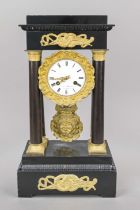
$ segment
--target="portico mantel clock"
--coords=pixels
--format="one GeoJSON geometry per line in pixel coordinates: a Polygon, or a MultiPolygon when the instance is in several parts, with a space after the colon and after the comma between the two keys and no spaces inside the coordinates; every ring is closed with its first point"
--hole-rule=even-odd
{"type": "MultiPolygon", "coordinates": [[[[115,25],[107,24],[107,16],[94,16],[27,16],[27,25],[19,25],[27,33],[27,49],[29,61],[29,85],[30,107],[30,138],[23,154],[21,163],[18,169],[18,197],[30,197],[36,195],[58,194],[62,195],[66,194],[71,195],[98,195],[106,197],[114,197],[116,194],[116,168],[106,140],[104,140],[104,72],[105,56],[107,49],[107,31],[111,30],[115,25]],[[91,123],[89,136],[87,139],[79,140],[84,128],[82,121],[76,112],[81,102],[89,95],[91,95],[91,119],[86,120],[91,123]],[[50,128],[56,140],[50,139],[45,130],[45,124],[44,111],[47,117],[47,110],[44,110],[44,100],[52,100],[55,104],[55,112],[50,123],[50,128]],[[41,61],[42,51],[48,51],[52,50],[52,54],[41,61]],[[85,49],[91,51],[92,61],[86,56],[85,49]],[[79,48],[82,53],[76,52],[79,48]]],[[[84,110],[89,109],[87,104],[84,110]]],[[[47,124],[49,123],[46,118],[47,124]]]]}

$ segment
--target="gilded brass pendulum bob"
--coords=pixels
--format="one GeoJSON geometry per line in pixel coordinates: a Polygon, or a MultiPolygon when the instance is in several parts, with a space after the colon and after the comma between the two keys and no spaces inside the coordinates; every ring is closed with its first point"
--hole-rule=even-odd
{"type": "Polygon", "coordinates": [[[79,138],[81,133],[83,129],[83,125],[81,121],[80,122],[80,117],[76,114],[75,113],[76,109],[77,111],[77,106],[75,105],[68,107],[70,106],[64,106],[56,105],[55,110],[56,108],[57,113],[54,115],[50,125],[54,136],[62,141],[67,142],[71,142],[79,138]]]}

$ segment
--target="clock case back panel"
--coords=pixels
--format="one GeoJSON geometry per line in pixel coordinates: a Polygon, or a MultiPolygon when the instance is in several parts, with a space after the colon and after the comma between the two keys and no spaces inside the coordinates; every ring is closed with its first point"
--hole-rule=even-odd
{"type": "MultiPolygon", "coordinates": [[[[63,143],[59,141],[53,141],[49,140],[48,146],[46,151],[45,156],[31,156],[26,154],[26,149],[28,146],[29,142],[27,142],[17,174],[18,180],[18,197],[31,197],[37,195],[96,195],[106,197],[115,197],[116,193],[116,169],[108,144],[107,145],[107,154],[103,155],[89,155],[87,149],[87,139],[79,141],[79,140],[69,143],[63,143]],[[96,190],[92,189],[88,191],[81,189],[71,192],[64,192],[56,190],[44,190],[42,191],[38,190],[38,182],[39,178],[49,176],[47,175],[57,176],[61,174],[74,174],[79,177],[88,176],[91,181],[94,177],[98,179],[96,186],[96,190]]],[[[85,49],[107,49],[107,31],[112,29],[113,25],[107,25],[107,16],[27,16],[27,25],[20,25],[21,28],[26,31],[27,37],[27,50],[58,50],[64,49],[58,46],[50,46],[42,47],[40,44],[40,39],[43,34],[52,33],[58,34],[62,32],[68,32],[78,34],[85,33],[88,37],[93,36],[95,37],[95,42],[94,40],[93,46],[88,46],[84,48],[85,49]]],[[[72,48],[72,49],[84,49],[78,46],[72,48]]],[[[71,49],[71,48],[64,48],[67,49],[71,49]]]]}

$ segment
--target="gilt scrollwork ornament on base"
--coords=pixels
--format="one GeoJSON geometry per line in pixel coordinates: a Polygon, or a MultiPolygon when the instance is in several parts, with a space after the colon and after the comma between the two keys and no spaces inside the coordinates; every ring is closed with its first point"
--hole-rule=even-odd
{"type": "Polygon", "coordinates": [[[79,177],[73,174],[61,174],[55,177],[56,176],[53,176],[49,175],[45,177],[41,177],[38,181],[38,190],[42,190],[40,191],[47,190],[57,190],[63,192],[73,192],[79,189],[83,189],[83,191],[88,191],[92,190],[96,191],[96,189],[95,185],[96,185],[98,181],[97,178],[93,178],[91,181],[88,176],[83,176],[79,178],[79,177]]]}
{"type": "Polygon", "coordinates": [[[83,48],[87,47],[88,46],[92,46],[92,44],[90,44],[94,41],[94,37],[91,37],[88,39],[86,34],[83,34],[77,35],[73,33],[63,33],[57,34],[59,35],[52,33],[48,33],[50,34],[46,34],[41,37],[41,41],[40,42],[41,46],[46,46],[57,45],[61,47],[65,48],[67,47],[72,48],[78,45],[79,45],[83,48]]]}
{"type": "Polygon", "coordinates": [[[77,106],[75,105],[69,107],[67,106],[62,106],[56,105],[56,108],[55,108],[57,112],[54,116],[51,122],[51,129],[55,137],[60,139],[62,141],[67,142],[71,142],[74,140],[79,138],[81,133],[83,130],[83,125],[81,121],[80,122],[80,117],[76,114],[75,113],[76,109],[77,111],[77,106]]]}

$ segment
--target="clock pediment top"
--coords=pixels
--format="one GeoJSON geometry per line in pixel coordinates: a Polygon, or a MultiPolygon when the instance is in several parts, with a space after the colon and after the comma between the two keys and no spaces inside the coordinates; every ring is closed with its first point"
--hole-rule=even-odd
{"type": "Polygon", "coordinates": [[[115,24],[107,24],[107,16],[105,15],[63,15],[59,15],[35,16],[30,15],[26,17],[26,20],[27,24],[19,25],[23,30],[28,31],[36,32],[37,31],[72,31],[108,31],[112,29],[114,25],[115,24]]]}
{"type": "Polygon", "coordinates": [[[43,16],[33,15],[27,15],[26,18],[26,24],[19,25],[22,30],[26,31],[27,37],[27,50],[57,50],[65,48],[66,49],[72,49],[70,48],[77,49],[107,49],[107,32],[111,30],[115,25],[113,24],[108,24],[107,17],[106,15],[49,15],[43,16]],[[69,36],[70,45],[65,43],[61,44],[56,41],[63,42],[68,42],[65,35],[69,36]],[[43,38],[43,44],[41,43],[43,38]]]}
{"type": "Polygon", "coordinates": [[[107,31],[111,30],[115,25],[111,24],[28,24],[26,25],[19,25],[22,29],[22,30],[35,32],[40,31],[38,32],[47,31],[76,31],[74,32],[83,31],[94,31],[98,32],[107,31]]]}

